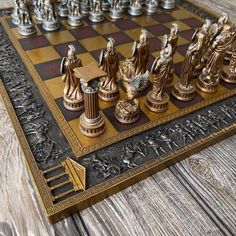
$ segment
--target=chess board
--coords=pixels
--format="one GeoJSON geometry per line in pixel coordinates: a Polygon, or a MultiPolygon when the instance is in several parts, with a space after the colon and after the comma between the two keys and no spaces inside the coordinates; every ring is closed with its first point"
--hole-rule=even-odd
{"type": "MultiPolygon", "coordinates": [[[[224,99],[231,99],[236,93],[236,85],[226,83],[221,81],[217,92],[213,94],[206,94],[198,90],[194,99],[189,102],[182,102],[174,98],[171,93],[174,84],[178,80],[185,54],[195,30],[203,25],[204,18],[193,13],[190,8],[185,8],[181,5],[177,5],[172,11],[160,9],[158,13],[150,16],[144,15],[137,17],[131,17],[127,13],[123,19],[112,22],[106,14],[104,22],[94,23],[85,18],[82,26],[78,28],[70,27],[65,19],[60,19],[61,25],[60,29],[54,32],[44,32],[40,22],[34,20],[38,34],[28,37],[19,35],[16,26],[12,24],[10,17],[1,17],[1,27],[6,37],[15,50],[24,70],[27,74],[27,78],[36,98],[45,107],[45,115],[52,125],[49,136],[60,143],[60,147],[67,150],[57,158],[41,162],[34,158],[34,153],[24,129],[24,125],[17,119],[19,112],[10,101],[11,95],[7,86],[3,79],[0,87],[6,104],[10,112],[27,160],[29,166],[47,214],[52,221],[59,218],[77,209],[81,209],[143,178],[148,175],[185,157],[194,151],[204,147],[215,140],[232,133],[235,128],[235,120],[232,126],[228,127],[227,132],[223,129],[215,130],[216,136],[212,133],[203,140],[199,139],[190,143],[182,149],[177,145],[167,152],[155,159],[155,153],[149,154],[153,157],[138,162],[133,166],[117,172],[114,168],[116,174],[99,175],[91,158],[100,153],[112,153],[117,148],[122,150],[122,145],[131,140],[141,140],[143,136],[156,129],[164,127],[185,117],[191,118],[192,114],[203,110],[207,107],[214,106],[224,99]],[[148,40],[150,44],[150,56],[148,66],[149,71],[155,58],[159,56],[163,34],[169,34],[170,28],[174,21],[179,25],[179,37],[177,50],[174,59],[174,80],[167,84],[166,90],[170,97],[168,110],[162,113],[153,113],[145,107],[146,94],[152,89],[152,76],[149,82],[149,87],[138,95],[141,111],[139,121],[129,125],[118,122],[114,115],[116,101],[110,102],[99,101],[100,108],[105,121],[106,131],[100,136],[96,138],[90,138],[83,136],[79,130],[79,118],[83,111],[73,112],[66,110],[63,105],[63,84],[60,73],[60,65],[62,58],[66,56],[69,44],[73,44],[83,65],[98,61],[101,50],[105,48],[108,36],[114,38],[120,59],[120,66],[126,58],[131,57],[131,49],[134,41],[139,39],[140,30],[144,28],[149,32],[148,40]],[[77,173],[77,178],[72,178],[68,171],[77,173]],[[80,187],[75,187],[76,183],[80,183],[80,187]]],[[[120,99],[124,98],[125,92],[120,80],[120,99]]],[[[205,16],[201,11],[196,9],[205,16]]]]}

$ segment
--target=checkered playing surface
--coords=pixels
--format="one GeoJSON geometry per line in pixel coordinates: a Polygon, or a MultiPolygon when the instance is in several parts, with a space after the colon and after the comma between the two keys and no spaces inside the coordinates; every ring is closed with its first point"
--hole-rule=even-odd
{"type": "MultiPolygon", "coordinates": [[[[181,65],[186,51],[192,36],[195,29],[201,26],[203,21],[198,17],[180,7],[176,7],[173,11],[161,11],[157,14],[152,16],[142,16],[133,18],[128,15],[123,19],[116,22],[111,22],[107,16],[104,22],[97,24],[91,22],[86,18],[82,27],[74,29],[68,26],[65,20],[61,20],[62,26],[57,32],[45,32],[42,28],[40,24],[37,24],[37,35],[27,38],[19,35],[16,28],[11,24],[10,20],[7,20],[15,36],[26,53],[55,100],[57,105],[66,119],[81,143],[85,147],[97,143],[110,138],[124,131],[126,131],[150,121],[154,121],[193,105],[213,96],[218,96],[232,87],[222,82],[217,93],[213,95],[209,95],[199,92],[193,101],[187,103],[176,100],[171,94],[172,87],[180,75],[181,65]],[[138,40],[141,29],[144,28],[149,32],[149,38],[151,54],[149,62],[149,69],[155,57],[159,56],[159,51],[161,47],[162,36],[169,33],[172,22],[178,23],[180,27],[178,46],[176,54],[174,58],[175,64],[175,74],[173,82],[167,85],[167,92],[170,96],[169,108],[166,112],[159,114],[150,112],[145,106],[145,95],[151,88],[151,82],[148,90],[139,95],[141,107],[141,115],[139,121],[130,125],[121,124],[114,118],[114,111],[116,102],[108,103],[100,101],[100,105],[107,127],[106,131],[100,138],[87,138],[81,135],[79,131],[79,117],[82,112],[71,112],[66,110],[63,105],[63,101],[62,97],[64,84],[62,83],[59,70],[62,57],[66,56],[68,49],[68,44],[73,44],[78,52],[79,57],[84,65],[98,60],[101,49],[106,48],[106,41],[108,37],[113,37],[116,42],[116,47],[120,54],[121,66],[124,59],[131,56],[131,49],[134,40],[138,40]]],[[[120,87],[121,99],[125,96],[124,90],[120,87]]]]}

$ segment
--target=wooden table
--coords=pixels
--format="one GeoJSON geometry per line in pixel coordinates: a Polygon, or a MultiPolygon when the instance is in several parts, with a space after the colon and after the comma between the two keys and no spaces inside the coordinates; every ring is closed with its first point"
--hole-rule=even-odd
{"type": "MultiPolygon", "coordinates": [[[[64,220],[53,225],[48,222],[43,213],[37,196],[23,160],[23,156],[12,125],[1,98],[0,99],[0,163],[1,167],[0,174],[0,235],[102,235],[218,235],[236,235],[236,135],[186,159],[181,162],[142,181],[111,197],[64,220]]],[[[226,12],[230,15],[232,20],[236,20],[236,1],[226,0],[207,0],[203,2],[199,0],[193,0],[203,7],[219,12],[226,12]]],[[[12,1],[1,1],[0,7],[6,7],[6,3],[12,1]]]]}

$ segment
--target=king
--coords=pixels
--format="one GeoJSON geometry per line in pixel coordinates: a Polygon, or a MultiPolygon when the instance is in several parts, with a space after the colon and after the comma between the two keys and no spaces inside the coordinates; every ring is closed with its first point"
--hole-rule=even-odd
{"type": "Polygon", "coordinates": [[[64,105],[66,109],[73,111],[78,111],[84,108],[84,98],[79,79],[74,75],[74,69],[80,67],[82,67],[82,63],[80,59],[76,57],[75,49],[73,45],[69,45],[68,55],[62,59],[61,66],[61,74],[63,74],[62,80],[65,84],[64,91],[64,97],[63,95],[64,101],[64,105]]]}

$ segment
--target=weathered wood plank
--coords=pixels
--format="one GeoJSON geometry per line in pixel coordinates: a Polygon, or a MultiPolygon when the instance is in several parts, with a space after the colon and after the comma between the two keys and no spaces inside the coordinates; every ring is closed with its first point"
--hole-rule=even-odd
{"type": "Polygon", "coordinates": [[[231,138],[221,142],[181,162],[170,168],[175,175],[187,189],[192,192],[196,199],[211,217],[224,232],[230,234],[236,234],[236,160],[236,136],[231,137],[231,138]]]}

